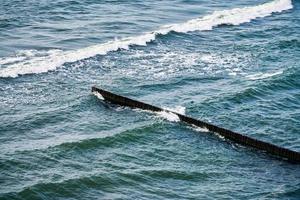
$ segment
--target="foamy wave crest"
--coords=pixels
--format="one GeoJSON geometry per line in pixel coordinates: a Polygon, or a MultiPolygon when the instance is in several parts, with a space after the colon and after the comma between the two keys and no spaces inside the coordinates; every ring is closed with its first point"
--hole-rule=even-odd
{"type": "Polygon", "coordinates": [[[197,126],[193,126],[193,129],[198,132],[209,132],[209,130],[205,127],[202,128],[197,126]]]}
{"type": "Polygon", "coordinates": [[[182,106],[175,106],[174,108],[164,107],[164,109],[169,111],[184,115],[185,115],[185,112],[186,108],[182,106]]]}
{"type": "Polygon", "coordinates": [[[103,100],[105,100],[103,96],[98,92],[94,91],[96,92],[93,92],[93,96],[94,94],[98,99],[103,100]]]}
{"type": "Polygon", "coordinates": [[[58,51],[53,52],[49,51],[47,55],[34,57],[25,60],[19,59],[21,60],[10,58],[10,62],[2,61],[0,69],[0,77],[16,77],[20,75],[38,73],[56,70],[57,68],[62,66],[66,63],[73,62],[92,57],[96,55],[104,55],[109,52],[121,49],[129,49],[132,45],[145,46],[150,42],[156,39],[156,35],[165,35],[172,31],[176,32],[185,33],[193,31],[198,31],[211,30],[215,27],[224,24],[233,25],[237,25],[248,22],[254,19],[269,16],[273,13],[278,13],[293,8],[291,0],[274,0],[274,1],[256,6],[251,7],[237,8],[229,10],[217,11],[201,18],[193,19],[184,23],[164,26],[159,30],[135,37],[130,37],[84,48],[78,50],[68,51],[62,51],[58,53],[58,51]]]}
{"type": "Polygon", "coordinates": [[[167,111],[160,111],[162,112],[157,112],[158,115],[163,118],[167,119],[168,121],[175,122],[179,122],[180,120],[179,116],[177,114],[167,111]]]}
{"type": "Polygon", "coordinates": [[[248,78],[250,80],[257,80],[264,79],[279,75],[283,73],[283,71],[281,70],[276,72],[270,73],[259,73],[251,75],[246,76],[246,78],[248,78]]]}
{"type": "Polygon", "coordinates": [[[182,106],[177,106],[174,108],[170,108],[164,107],[164,111],[158,112],[156,112],[159,116],[168,120],[168,121],[175,122],[179,122],[180,120],[179,116],[176,113],[184,115],[185,114],[185,110],[186,108],[182,106]]]}

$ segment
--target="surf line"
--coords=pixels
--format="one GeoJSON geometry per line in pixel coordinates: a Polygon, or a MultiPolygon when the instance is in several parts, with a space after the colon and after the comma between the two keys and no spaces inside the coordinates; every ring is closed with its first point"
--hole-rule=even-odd
{"type": "Polygon", "coordinates": [[[118,105],[150,111],[159,112],[166,112],[177,115],[180,121],[184,122],[188,124],[209,130],[209,132],[213,132],[218,134],[224,138],[243,145],[248,146],[264,151],[268,153],[285,159],[291,162],[296,163],[300,163],[300,153],[292,150],[277,146],[273,144],[256,139],[232,131],[227,129],[222,128],[206,122],[199,120],[165,109],[151,105],[146,103],[131,99],[130,98],[115,94],[111,92],[101,89],[97,87],[93,86],[91,91],[102,99],[118,105]]]}

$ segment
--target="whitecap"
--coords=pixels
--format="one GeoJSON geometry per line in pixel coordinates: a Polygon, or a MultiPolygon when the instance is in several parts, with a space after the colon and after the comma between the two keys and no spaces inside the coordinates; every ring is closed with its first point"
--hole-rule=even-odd
{"type": "Polygon", "coordinates": [[[97,98],[101,100],[105,100],[103,96],[98,92],[94,91],[95,92],[92,92],[97,98]]]}
{"type": "Polygon", "coordinates": [[[172,112],[166,111],[160,111],[162,112],[157,112],[158,115],[163,118],[167,119],[168,121],[175,122],[179,122],[180,120],[179,116],[176,114],[172,112]]]}
{"type": "Polygon", "coordinates": [[[182,106],[175,106],[174,108],[164,107],[164,109],[169,111],[184,115],[185,115],[186,108],[182,106]]]}

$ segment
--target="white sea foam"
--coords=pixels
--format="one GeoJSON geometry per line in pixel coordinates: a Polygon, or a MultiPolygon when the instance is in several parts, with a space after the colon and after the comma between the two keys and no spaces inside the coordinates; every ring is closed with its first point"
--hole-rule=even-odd
{"type": "Polygon", "coordinates": [[[177,106],[174,108],[170,108],[164,107],[165,111],[160,112],[156,112],[159,116],[164,118],[172,122],[179,122],[180,120],[177,114],[174,114],[176,113],[180,114],[184,115],[185,113],[185,107],[181,106],[177,106]],[[173,113],[174,111],[175,113],[173,113]]]}
{"type": "Polygon", "coordinates": [[[177,106],[173,108],[165,107],[163,107],[164,111],[157,112],[146,110],[138,109],[140,108],[136,108],[133,110],[140,112],[146,112],[150,113],[155,114],[159,117],[160,117],[172,122],[179,122],[180,120],[179,116],[176,113],[180,114],[184,115],[185,114],[185,110],[186,108],[181,106],[177,106]],[[176,112],[174,113],[172,112],[176,112]]]}
{"type": "Polygon", "coordinates": [[[27,58],[23,56],[18,57],[20,56],[15,56],[17,57],[9,57],[1,58],[0,61],[0,65],[10,64],[15,62],[19,62],[24,60],[27,58]]]}
{"type": "Polygon", "coordinates": [[[193,126],[193,129],[199,132],[209,132],[209,131],[206,127],[200,128],[202,127],[193,126]]]}
{"type": "Polygon", "coordinates": [[[259,73],[251,75],[246,76],[246,78],[248,78],[250,80],[257,80],[269,78],[274,76],[282,74],[284,72],[281,70],[278,71],[270,73],[259,73]]]}
{"type": "Polygon", "coordinates": [[[209,131],[210,130],[205,127],[192,126],[192,129],[198,132],[205,133],[209,132],[214,133],[219,139],[220,137],[220,139],[225,141],[226,140],[224,136],[220,135],[220,134],[215,132],[209,131]]]}
{"type": "Polygon", "coordinates": [[[104,100],[104,97],[98,92],[94,91],[93,93],[98,99],[103,100],[104,100]]]}
{"type": "Polygon", "coordinates": [[[26,74],[41,73],[54,70],[69,62],[76,62],[76,61],[92,57],[96,55],[104,55],[111,51],[115,51],[119,49],[128,49],[131,45],[145,46],[150,42],[156,39],[156,35],[165,35],[172,31],[184,33],[195,31],[211,30],[215,27],[222,24],[237,25],[248,22],[254,19],[269,16],[273,13],[278,13],[293,8],[291,0],[274,0],[274,1],[256,6],[240,8],[235,8],[230,10],[216,11],[209,15],[199,18],[191,20],[181,24],[175,24],[164,26],[160,29],[140,36],[124,38],[125,39],[119,39],[102,44],[91,46],[77,50],[69,51],[49,51],[43,56],[39,56],[20,61],[16,60],[10,65],[7,61],[5,66],[0,68],[0,77],[15,77],[26,74]]]}
{"type": "Polygon", "coordinates": [[[185,114],[185,110],[186,108],[182,106],[177,106],[173,108],[166,107],[162,108],[164,109],[164,111],[158,112],[153,112],[156,114],[160,117],[161,117],[168,120],[168,121],[175,122],[179,122],[180,120],[179,116],[176,113],[184,115],[185,114]]]}
{"type": "Polygon", "coordinates": [[[180,114],[185,115],[185,112],[186,108],[182,106],[177,106],[173,108],[164,107],[164,111],[160,112],[156,112],[159,116],[164,118],[168,120],[169,121],[175,122],[179,122],[180,120],[179,116],[176,113],[180,114]]]}
{"type": "Polygon", "coordinates": [[[182,106],[175,106],[174,108],[164,107],[164,109],[170,111],[180,114],[185,115],[185,112],[186,108],[182,106]]]}
{"type": "Polygon", "coordinates": [[[163,118],[167,119],[168,121],[175,122],[179,122],[180,120],[177,114],[171,112],[165,111],[160,111],[162,112],[157,112],[158,115],[163,118]]]}

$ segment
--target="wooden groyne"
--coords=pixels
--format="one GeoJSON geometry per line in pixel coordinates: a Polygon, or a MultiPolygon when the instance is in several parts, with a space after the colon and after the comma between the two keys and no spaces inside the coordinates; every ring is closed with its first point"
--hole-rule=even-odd
{"type": "Polygon", "coordinates": [[[131,99],[127,97],[121,96],[105,90],[96,87],[92,87],[92,92],[96,92],[100,94],[106,100],[112,103],[133,108],[137,108],[150,111],[159,112],[164,111],[175,114],[179,117],[180,121],[187,123],[187,124],[196,126],[201,128],[205,128],[211,132],[217,133],[227,139],[232,141],[243,145],[248,146],[264,151],[268,153],[288,160],[295,163],[300,163],[300,153],[292,150],[277,146],[273,144],[256,139],[232,131],[227,129],[222,128],[206,122],[189,117],[175,112],[157,107],[146,103],[131,99]]]}

